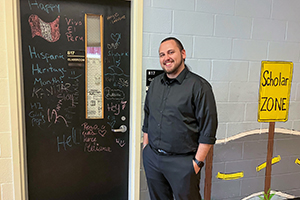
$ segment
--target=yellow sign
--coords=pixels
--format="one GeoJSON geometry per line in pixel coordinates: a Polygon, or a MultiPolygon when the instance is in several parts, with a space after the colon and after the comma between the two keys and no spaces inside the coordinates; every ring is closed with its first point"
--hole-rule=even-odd
{"type": "Polygon", "coordinates": [[[258,119],[259,122],[266,122],[287,121],[288,117],[288,113],[290,93],[291,84],[292,80],[293,66],[293,62],[268,61],[262,61],[260,83],[259,96],[258,119]]]}

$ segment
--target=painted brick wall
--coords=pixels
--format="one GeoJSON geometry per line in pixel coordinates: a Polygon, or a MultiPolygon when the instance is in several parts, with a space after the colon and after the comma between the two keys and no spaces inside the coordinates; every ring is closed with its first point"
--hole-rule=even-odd
{"type": "Polygon", "coordinates": [[[9,102],[9,88],[7,58],[7,54],[6,50],[7,48],[6,37],[6,33],[5,29],[6,25],[5,4],[5,0],[0,0],[0,25],[1,29],[0,34],[0,91],[0,114],[1,112],[0,119],[0,200],[9,200],[13,199],[13,180],[12,157],[12,147],[10,125],[9,116],[10,110],[9,112],[10,107],[9,102]]]}
{"type": "MultiPolygon", "coordinates": [[[[145,88],[146,69],[160,69],[158,57],[158,49],[161,40],[168,36],[178,37],[183,43],[187,52],[186,64],[190,66],[191,70],[204,77],[212,84],[216,99],[219,117],[218,139],[224,139],[246,131],[268,128],[268,123],[257,123],[258,96],[261,60],[277,60],[292,61],[294,65],[294,72],[291,92],[289,118],[287,123],[276,123],[276,128],[300,130],[300,11],[300,1],[294,0],[186,0],[144,0],[143,65],[143,84],[145,88]]],[[[149,199],[148,195],[143,169],[140,177],[142,181],[141,199],[149,199]]],[[[143,100],[146,95],[143,91],[143,100]]],[[[236,181],[237,187],[240,182],[236,181]]],[[[236,187],[232,185],[227,187],[236,187]]]]}
{"type": "Polygon", "coordinates": [[[144,0],[144,41],[143,58],[144,80],[143,85],[145,85],[145,69],[160,69],[158,58],[158,49],[160,41],[167,36],[175,36],[181,39],[187,51],[187,63],[192,70],[210,81],[214,90],[218,107],[220,125],[218,133],[218,139],[226,138],[241,132],[258,128],[266,128],[266,125],[257,123],[258,92],[261,60],[285,60],[294,62],[294,74],[292,84],[289,119],[287,123],[278,123],[277,127],[300,130],[300,116],[296,113],[300,108],[300,65],[299,61],[300,49],[300,19],[297,18],[299,14],[296,8],[300,6],[300,1],[268,0],[261,1],[233,0],[189,0],[185,1],[161,0],[144,0]]]}

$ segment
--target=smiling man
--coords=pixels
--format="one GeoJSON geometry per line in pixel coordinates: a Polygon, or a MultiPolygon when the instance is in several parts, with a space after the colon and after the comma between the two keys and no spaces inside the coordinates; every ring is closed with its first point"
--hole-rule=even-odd
{"type": "Polygon", "coordinates": [[[170,37],[163,40],[160,45],[159,52],[160,64],[165,73],[158,76],[151,83],[146,97],[144,110],[145,114],[143,129],[144,134],[143,143],[143,159],[150,196],[152,200],[170,200],[175,198],[177,200],[201,200],[200,190],[199,186],[200,180],[200,171],[203,166],[206,155],[216,140],[217,120],[217,113],[215,101],[211,86],[205,79],[189,71],[185,64],[186,52],[183,46],[179,40],[173,37],[170,37]]]}

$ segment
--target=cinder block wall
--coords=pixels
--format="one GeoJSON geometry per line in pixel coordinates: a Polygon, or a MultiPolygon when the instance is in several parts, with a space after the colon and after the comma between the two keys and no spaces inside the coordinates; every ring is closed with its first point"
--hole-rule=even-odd
{"type": "MultiPolygon", "coordinates": [[[[258,170],[255,169],[266,161],[267,153],[268,133],[257,133],[249,135],[224,143],[215,144],[214,152],[212,176],[212,200],[240,200],[253,194],[261,192],[264,190],[265,177],[265,168],[258,170]],[[217,179],[218,172],[225,173],[234,174],[238,172],[243,172],[243,178],[228,180],[217,179]]],[[[298,197],[300,197],[300,166],[294,162],[299,156],[299,149],[300,135],[285,134],[278,132],[275,133],[273,158],[280,158],[280,161],[272,166],[271,190],[298,197]]],[[[200,185],[202,193],[203,195],[204,185],[204,178],[205,168],[201,172],[202,177],[200,185]]],[[[274,199],[278,199],[278,195],[277,197],[272,198],[274,199]]]]}
{"type": "MultiPolygon", "coordinates": [[[[268,123],[257,123],[258,98],[261,60],[274,60],[293,61],[294,69],[290,102],[289,120],[284,123],[276,122],[276,128],[282,128],[292,130],[300,130],[300,40],[300,1],[294,0],[187,0],[144,0],[143,65],[143,87],[146,85],[146,69],[161,69],[159,64],[158,51],[160,41],[167,36],[176,36],[182,41],[187,52],[186,64],[190,66],[191,70],[207,79],[212,85],[216,98],[219,116],[219,125],[217,139],[224,139],[248,131],[268,128],[268,123]]],[[[149,198],[145,180],[143,168],[141,168],[141,178],[142,182],[141,195],[142,200],[149,198]]],[[[144,88],[143,93],[143,100],[146,94],[144,88]]]]}
{"type": "Polygon", "coordinates": [[[0,200],[13,200],[13,185],[12,152],[12,143],[11,139],[12,134],[10,128],[10,124],[9,117],[10,113],[9,96],[9,82],[8,77],[7,54],[6,31],[6,25],[5,2],[7,0],[0,0],[0,25],[1,29],[0,34],[0,114],[0,174],[0,200]]]}

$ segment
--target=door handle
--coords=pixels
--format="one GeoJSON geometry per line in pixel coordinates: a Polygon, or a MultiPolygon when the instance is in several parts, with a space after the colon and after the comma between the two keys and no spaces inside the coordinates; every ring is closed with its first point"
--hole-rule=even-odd
{"type": "Polygon", "coordinates": [[[112,129],[113,132],[122,132],[123,133],[127,131],[127,127],[124,125],[122,125],[118,128],[120,129],[112,129]]]}

